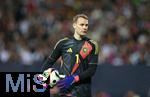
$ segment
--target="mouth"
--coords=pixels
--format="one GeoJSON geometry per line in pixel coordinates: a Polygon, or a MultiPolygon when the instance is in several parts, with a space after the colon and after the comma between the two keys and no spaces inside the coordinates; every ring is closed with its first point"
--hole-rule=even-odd
{"type": "Polygon", "coordinates": [[[87,33],[87,31],[83,31],[83,33],[87,33]]]}

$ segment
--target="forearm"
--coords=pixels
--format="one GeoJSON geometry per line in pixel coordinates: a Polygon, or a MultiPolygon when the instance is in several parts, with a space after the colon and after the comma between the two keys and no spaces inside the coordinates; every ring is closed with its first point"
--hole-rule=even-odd
{"type": "Polygon", "coordinates": [[[79,80],[81,81],[92,77],[95,73],[96,72],[97,64],[90,64],[89,68],[80,74],[79,75],[79,80]]]}
{"type": "Polygon", "coordinates": [[[98,60],[98,55],[91,55],[88,59],[88,65],[87,63],[88,67],[88,68],[81,73],[77,75],[79,75],[79,78],[82,82],[82,80],[91,79],[92,77],[95,73],[97,68],[98,60]]]}

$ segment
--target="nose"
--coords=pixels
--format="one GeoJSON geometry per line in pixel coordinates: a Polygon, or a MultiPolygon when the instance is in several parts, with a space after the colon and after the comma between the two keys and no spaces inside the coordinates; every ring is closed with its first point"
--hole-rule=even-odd
{"type": "Polygon", "coordinates": [[[88,26],[84,25],[83,28],[85,30],[87,30],[88,26]]]}

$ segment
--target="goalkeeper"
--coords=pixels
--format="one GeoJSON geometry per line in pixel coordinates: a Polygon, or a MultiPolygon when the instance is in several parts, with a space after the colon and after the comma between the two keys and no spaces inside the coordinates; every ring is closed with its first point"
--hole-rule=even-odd
{"type": "Polygon", "coordinates": [[[73,22],[74,33],[73,37],[67,37],[58,41],[54,48],[52,52],[44,63],[42,69],[42,71],[52,67],[52,66],[57,60],[60,56],[62,59],[62,63],[59,71],[61,75],[62,74],[67,76],[66,77],[58,82],[56,86],[60,91],[54,96],[61,97],[91,97],[91,79],[95,72],[97,67],[98,59],[98,55],[99,51],[97,42],[86,37],[86,35],[88,32],[88,17],[84,14],[79,14],[75,16],[74,15],[73,22]]]}

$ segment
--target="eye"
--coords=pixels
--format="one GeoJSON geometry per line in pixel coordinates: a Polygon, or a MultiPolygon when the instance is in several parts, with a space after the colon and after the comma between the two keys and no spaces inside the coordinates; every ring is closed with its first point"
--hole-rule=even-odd
{"type": "Polygon", "coordinates": [[[87,28],[88,24],[80,24],[80,26],[86,26],[87,28]]]}
{"type": "Polygon", "coordinates": [[[79,24],[82,26],[84,26],[84,24],[79,24]]]}

